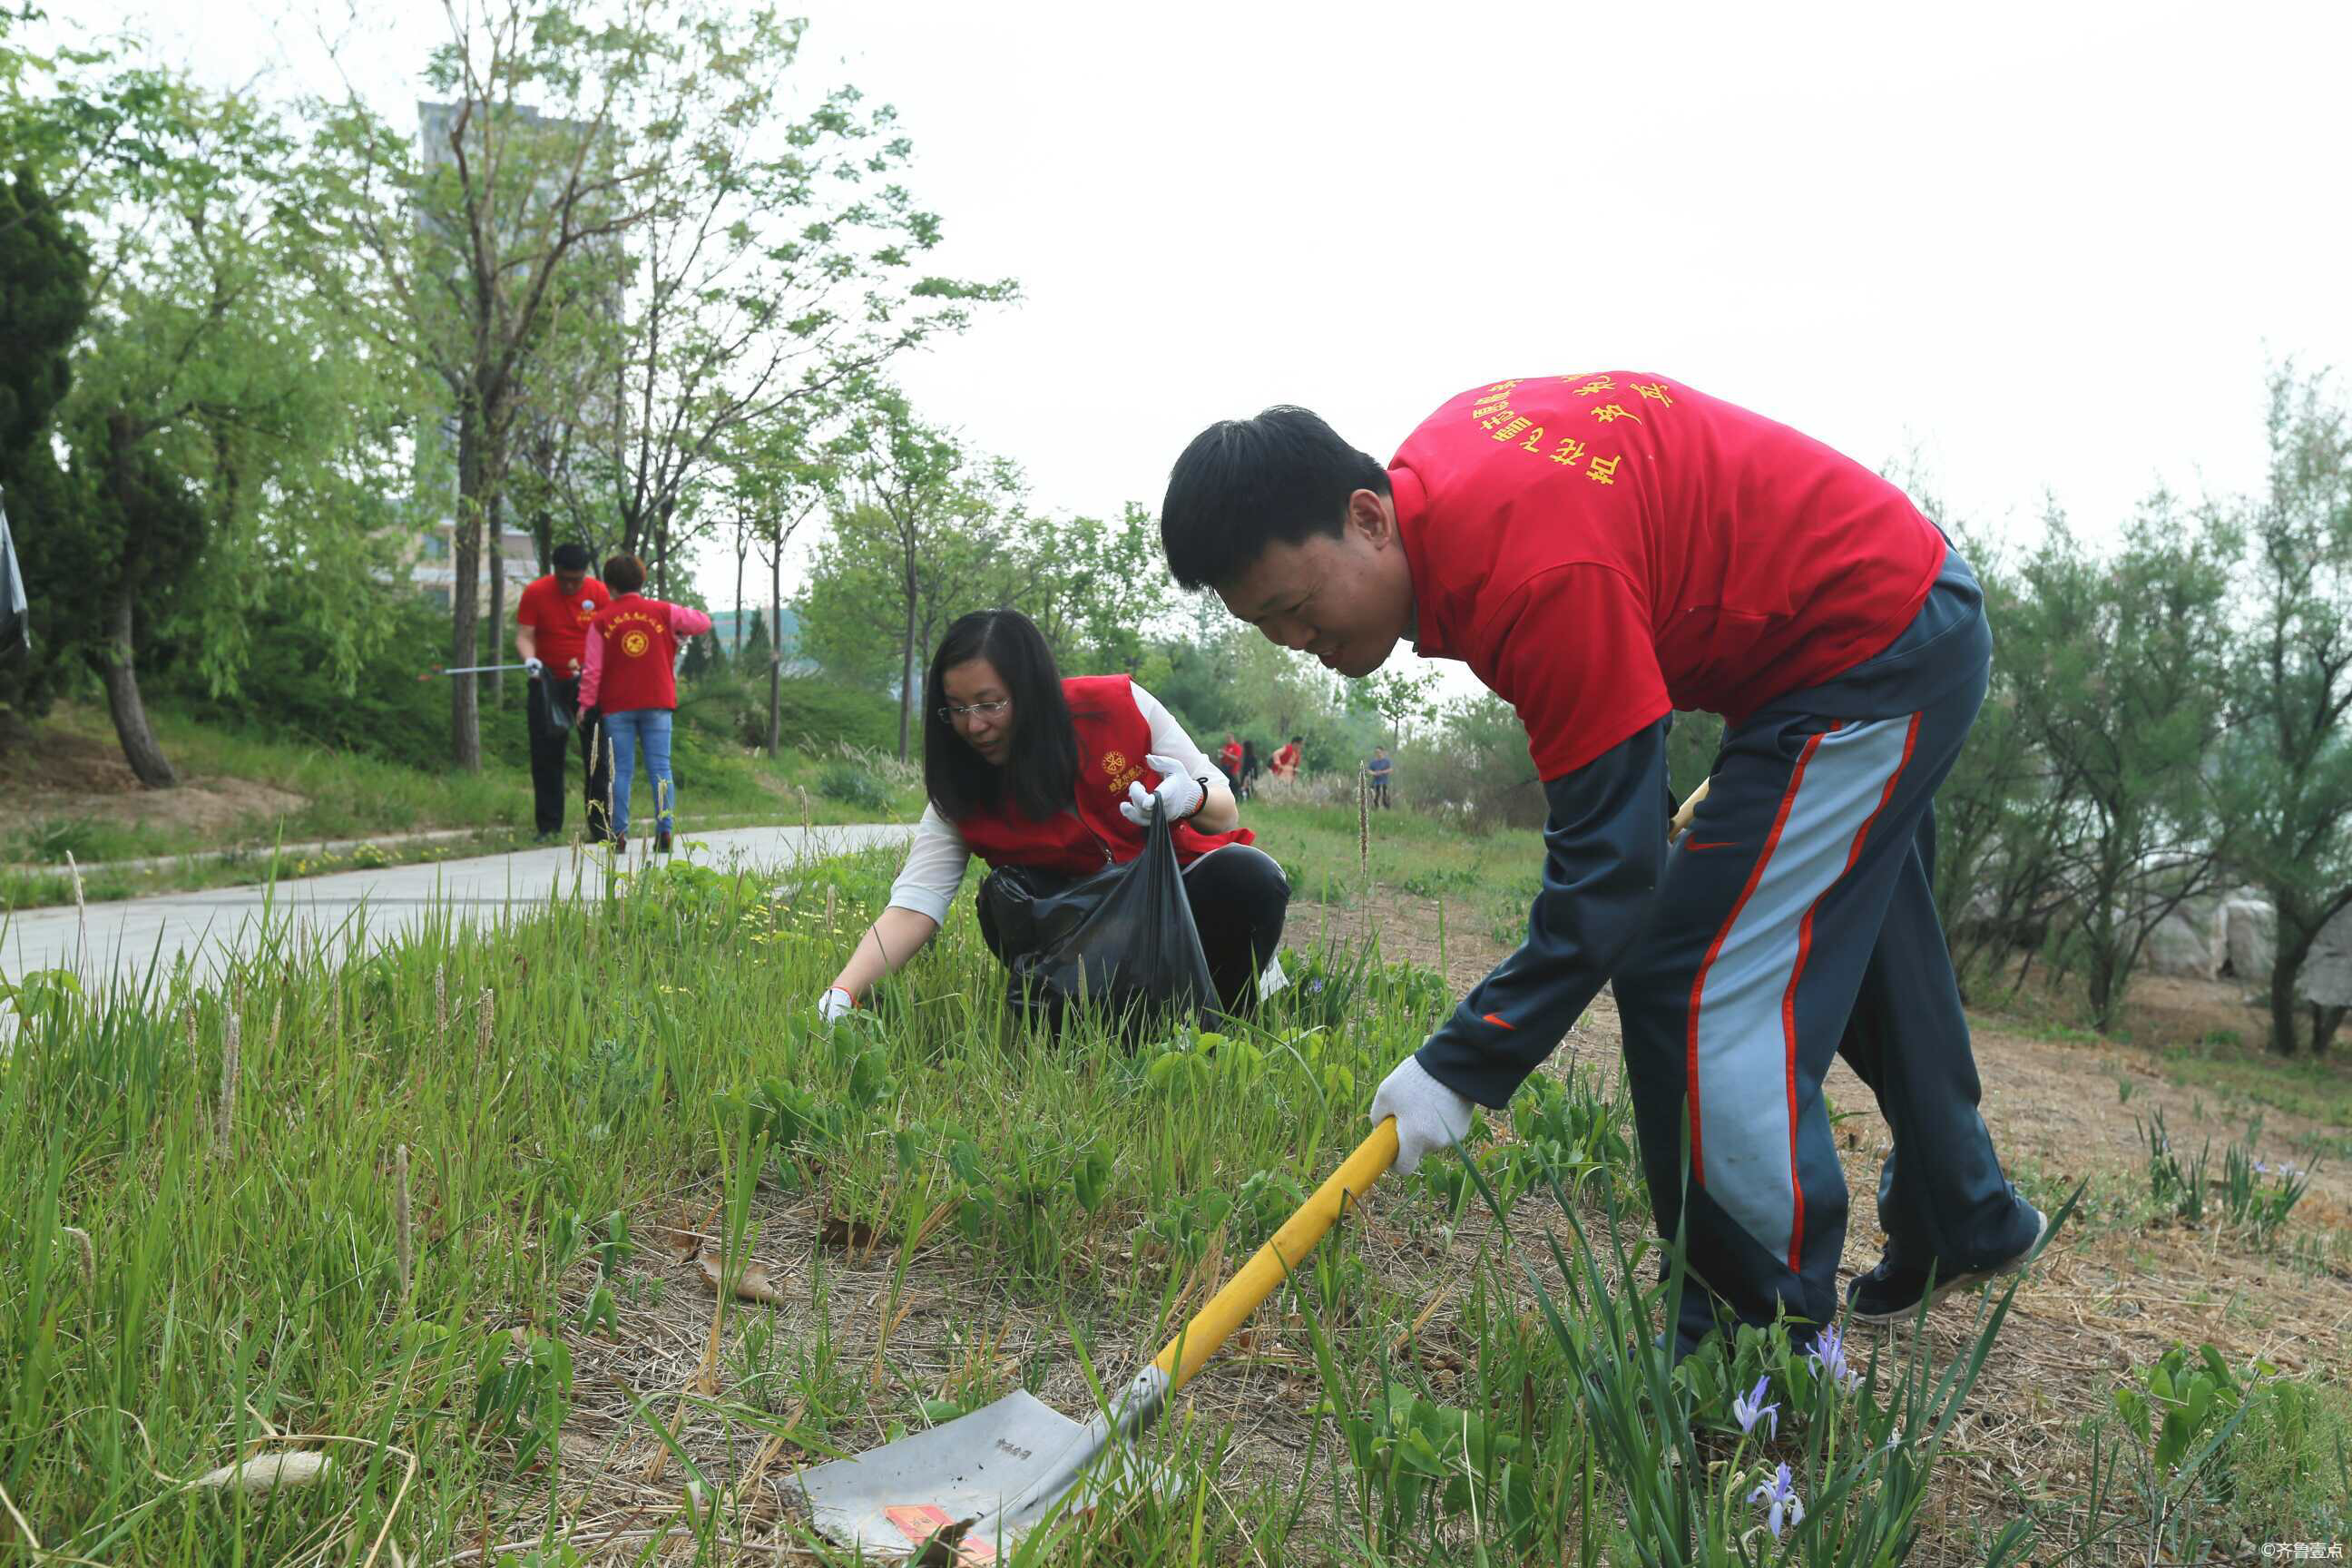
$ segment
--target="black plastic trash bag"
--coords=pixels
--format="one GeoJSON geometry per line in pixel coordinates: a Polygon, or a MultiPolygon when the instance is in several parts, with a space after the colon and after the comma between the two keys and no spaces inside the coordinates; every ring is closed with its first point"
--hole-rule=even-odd
{"type": "Polygon", "coordinates": [[[1074,880],[1014,866],[992,873],[980,893],[982,932],[989,944],[1012,972],[1011,994],[1017,1005],[1057,1027],[1068,1009],[1080,1004],[1128,1026],[1177,1015],[1212,1027],[1221,1017],[1216,992],[1184,889],[1168,821],[1155,812],[1141,855],[1129,862],[1074,880]]]}

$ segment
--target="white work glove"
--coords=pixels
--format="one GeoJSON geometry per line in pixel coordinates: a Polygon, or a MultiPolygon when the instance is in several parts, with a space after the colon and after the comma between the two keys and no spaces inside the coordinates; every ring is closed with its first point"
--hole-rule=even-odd
{"type": "Polygon", "coordinates": [[[1411,1175],[1425,1154],[1457,1144],[1469,1131],[1474,1109],[1473,1102],[1437,1081],[1422,1066],[1415,1056],[1409,1056],[1381,1082],[1372,1103],[1370,1119],[1375,1127],[1392,1114],[1397,1120],[1399,1148],[1393,1168],[1400,1175],[1411,1175]]]}
{"type": "Polygon", "coordinates": [[[1180,761],[1149,753],[1145,759],[1147,766],[1163,775],[1157,788],[1147,792],[1139,781],[1129,785],[1129,799],[1118,807],[1127,820],[1139,826],[1148,826],[1154,807],[1166,811],[1171,821],[1182,821],[1196,813],[1205,802],[1206,789],[1200,780],[1183,773],[1180,761]]]}
{"type": "Polygon", "coordinates": [[[535,656],[525,659],[523,663],[529,679],[537,680],[542,677],[544,670],[543,661],[535,656]]]}
{"type": "Polygon", "coordinates": [[[817,1009],[821,1021],[829,1027],[838,1018],[855,1008],[855,999],[845,990],[837,986],[828,988],[820,998],[817,1009]]]}

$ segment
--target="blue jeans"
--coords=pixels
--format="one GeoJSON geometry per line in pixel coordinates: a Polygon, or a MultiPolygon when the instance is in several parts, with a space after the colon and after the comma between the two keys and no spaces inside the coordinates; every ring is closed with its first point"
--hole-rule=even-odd
{"type": "Polygon", "coordinates": [[[625,834],[628,826],[631,786],[637,752],[642,745],[647,776],[655,790],[659,830],[666,832],[671,828],[676,790],[671,769],[672,710],[642,709],[602,714],[602,727],[611,747],[612,831],[617,836],[625,834]]]}

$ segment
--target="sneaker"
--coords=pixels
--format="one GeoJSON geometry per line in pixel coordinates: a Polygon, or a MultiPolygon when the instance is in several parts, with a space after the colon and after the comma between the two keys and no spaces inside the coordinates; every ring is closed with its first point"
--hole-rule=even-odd
{"type": "Polygon", "coordinates": [[[667,856],[672,854],[672,831],[667,827],[657,831],[654,846],[654,854],[667,856]]]}
{"type": "MultiPolygon", "coordinates": [[[[1875,1324],[1898,1322],[1915,1317],[1930,1285],[1927,1268],[1894,1264],[1883,1259],[1875,1268],[1851,1281],[1847,1292],[1849,1313],[1854,1321],[1875,1324]]],[[[1979,1268],[1936,1278],[1927,1304],[1932,1306],[1948,1295],[2019,1271],[2045,1237],[2049,1222],[2042,1211],[2035,1209],[2035,1232],[2029,1243],[2009,1258],[1979,1268]]]]}
{"type": "Polygon", "coordinates": [[[615,858],[625,858],[628,850],[628,844],[625,835],[616,834],[610,837],[607,841],[615,858]]]}

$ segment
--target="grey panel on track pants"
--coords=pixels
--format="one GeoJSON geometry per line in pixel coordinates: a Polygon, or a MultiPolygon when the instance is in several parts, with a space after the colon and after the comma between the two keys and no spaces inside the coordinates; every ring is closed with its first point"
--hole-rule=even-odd
{"type": "Polygon", "coordinates": [[[1689,1267],[1707,1289],[1686,1292],[1678,1338],[1685,1352],[1725,1314],[1761,1325],[1784,1312],[1816,1324],[1833,1321],[1849,1200],[1821,1089],[1833,1053],[1843,1055],[1875,1093],[1895,1138],[1880,1195],[1893,1256],[1948,1273],[2004,1259],[2031,1240],[2033,1219],[2005,1181],[1982,1119],[1969,1031],[1932,897],[1933,795],[1956,760],[1986,691],[1991,643],[1979,613],[1918,647],[1898,641],[1886,661],[1784,700],[1727,733],[1706,797],[1670,860],[1644,932],[1613,979],[1647,1179],[1662,1237],[1686,1220],[1689,1267]],[[1914,710],[1869,718],[1830,715],[1897,706],[1906,686],[1934,693],[1914,710]]]}

